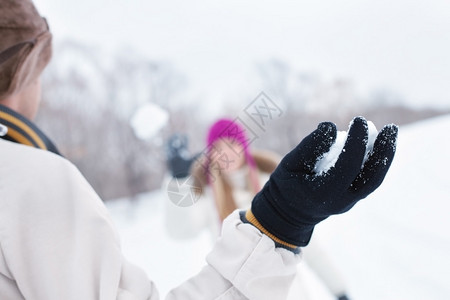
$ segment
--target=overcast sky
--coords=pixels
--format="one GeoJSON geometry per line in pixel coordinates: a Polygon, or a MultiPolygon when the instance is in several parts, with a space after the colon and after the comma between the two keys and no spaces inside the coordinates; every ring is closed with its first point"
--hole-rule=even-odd
{"type": "Polygon", "coordinates": [[[411,0],[346,0],[298,1],[228,0],[224,1],[210,0],[139,1],[135,0],[86,0],[72,1],[50,0],[35,0],[41,14],[47,17],[56,40],[68,37],[75,38],[102,48],[111,49],[128,47],[152,59],[163,59],[174,63],[189,78],[193,88],[206,93],[218,93],[241,86],[252,74],[255,62],[276,58],[286,61],[295,70],[319,74],[325,78],[341,77],[352,80],[360,91],[366,92],[382,87],[390,88],[405,96],[412,104],[421,105],[425,103],[450,107],[450,0],[415,1],[411,0]]]}

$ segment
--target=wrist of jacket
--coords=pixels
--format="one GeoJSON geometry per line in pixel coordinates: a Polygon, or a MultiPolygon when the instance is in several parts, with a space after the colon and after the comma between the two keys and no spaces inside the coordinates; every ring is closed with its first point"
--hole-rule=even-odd
{"type": "MultiPolygon", "coordinates": [[[[271,197],[271,191],[278,188],[269,181],[259,193],[255,196],[250,210],[241,214],[242,221],[253,225],[269,237],[279,246],[295,252],[300,250],[296,248],[307,246],[313,233],[314,226],[327,217],[314,217],[303,215],[296,209],[296,203],[291,204],[293,211],[297,211],[294,215],[297,216],[294,220],[289,219],[292,211],[283,211],[290,208],[281,207],[275,198],[271,197]]],[[[295,195],[291,195],[292,199],[295,199],[295,195]]]]}
{"type": "Polygon", "coordinates": [[[300,253],[300,247],[305,246],[308,244],[313,231],[314,225],[297,226],[281,217],[274,209],[268,209],[264,206],[271,205],[264,201],[254,201],[252,204],[252,208],[246,211],[240,211],[240,219],[245,223],[251,224],[274,241],[276,247],[284,248],[296,254],[300,253]],[[255,211],[258,213],[262,213],[263,216],[255,215],[255,211]],[[270,225],[263,221],[265,220],[270,220],[270,225]],[[259,205],[255,205],[256,202],[259,205]]]}

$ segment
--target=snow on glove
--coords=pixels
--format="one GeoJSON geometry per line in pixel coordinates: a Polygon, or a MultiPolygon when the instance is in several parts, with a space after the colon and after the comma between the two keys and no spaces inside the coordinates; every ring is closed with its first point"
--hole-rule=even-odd
{"type": "Polygon", "coordinates": [[[263,188],[255,197],[250,210],[241,213],[241,219],[245,222],[252,224],[274,240],[277,246],[283,247],[295,252],[299,252],[299,247],[306,246],[309,242],[315,225],[333,214],[338,214],[346,212],[357,202],[372,193],[382,182],[391,164],[395,153],[398,127],[394,125],[387,125],[379,132],[373,145],[373,149],[366,155],[366,148],[368,148],[368,125],[366,120],[360,116],[351,121],[344,147],[334,165],[327,172],[315,172],[316,163],[329,152],[336,140],[337,132],[335,124],[328,122],[320,123],[315,131],[302,140],[299,145],[284,157],[263,188]]]}

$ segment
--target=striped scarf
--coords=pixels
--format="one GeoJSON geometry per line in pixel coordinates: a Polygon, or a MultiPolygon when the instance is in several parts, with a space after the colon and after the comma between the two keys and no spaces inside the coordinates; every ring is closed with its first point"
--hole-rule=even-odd
{"type": "Polygon", "coordinates": [[[33,123],[18,113],[5,106],[0,105],[0,122],[3,135],[0,133],[0,138],[21,144],[49,151],[54,153],[60,155],[59,151],[49,138],[33,123]]]}

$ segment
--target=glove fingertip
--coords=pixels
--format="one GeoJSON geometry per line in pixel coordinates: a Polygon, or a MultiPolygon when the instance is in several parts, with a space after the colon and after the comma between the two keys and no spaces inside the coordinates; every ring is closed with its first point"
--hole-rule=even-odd
{"type": "Polygon", "coordinates": [[[369,130],[369,125],[364,117],[356,117],[350,122],[349,127],[348,134],[345,147],[347,150],[351,149],[353,153],[353,156],[361,156],[367,147],[369,130]]]}
{"type": "Polygon", "coordinates": [[[369,128],[366,119],[363,117],[355,117],[350,123],[346,141],[344,147],[341,152],[338,159],[335,164],[335,168],[331,171],[343,181],[338,184],[346,185],[351,183],[360,171],[364,159],[368,141],[368,132],[369,128]]]}
{"type": "Polygon", "coordinates": [[[336,123],[335,125],[333,122],[325,121],[327,122],[322,122],[318,124],[317,129],[323,133],[325,133],[334,134],[332,133],[337,131],[336,123]]]}
{"type": "Polygon", "coordinates": [[[393,161],[395,153],[398,133],[398,126],[394,124],[390,124],[383,127],[379,133],[375,142],[374,147],[369,157],[359,175],[353,183],[351,188],[358,196],[361,199],[367,196],[380,186],[384,179],[393,161]]]}
{"type": "Polygon", "coordinates": [[[351,124],[360,122],[361,123],[367,123],[366,119],[364,118],[366,117],[361,116],[357,116],[355,117],[354,117],[350,123],[351,124]]]}
{"type": "Polygon", "coordinates": [[[319,150],[323,153],[327,152],[331,146],[335,141],[337,136],[337,127],[334,123],[330,122],[321,122],[318,126],[316,131],[314,133],[316,141],[320,141],[324,144],[318,146],[322,149],[319,150]]]}
{"type": "Polygon", "coordinates": [[[363,117],[362,116],[358,116],[358,117],[353,118],[349,125],[349,134],[352,134],[353,131],[356,134],[361,134],[361,132],[365,132],[367,133],[369,129],[368,126],[367,120],[363,117]]]}
{"type": "Polygon", "coordinates": [[[382,131],[384,135],[391,143],[392,144],[396,144],[397,139],[398,135],[399,127],[395,124],[391,123],[393,124],[389,124],[383,127],[382,131]]]}
{"type": "Polygon", "coordinates": [[[291,151],[283,158],[280,164],[281,165],[288,170],[295,171],[302,170],[308,172],[312,172],[314,165],[318,158],[328,151],[336,139],[337,133],[336,125],[331,122],[323,122],[318,125],[317,129],[307,136],[291,151]]]}
{"type": "Polygon", "coordinates": [[[395,153],[397,144],[398,132],[398,126],[394,124],[388,124],[390,125],[385,125],[379,133],[375,142],[375,143],[374,147],[382,149],[395,153]]]}

